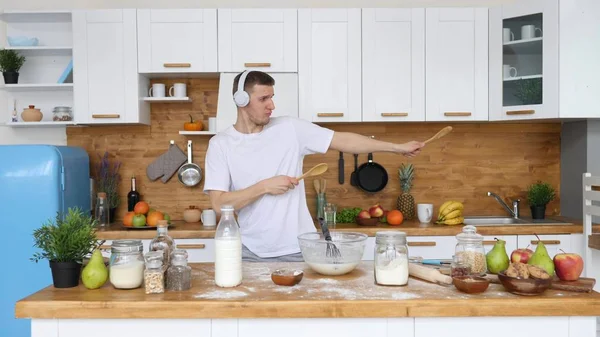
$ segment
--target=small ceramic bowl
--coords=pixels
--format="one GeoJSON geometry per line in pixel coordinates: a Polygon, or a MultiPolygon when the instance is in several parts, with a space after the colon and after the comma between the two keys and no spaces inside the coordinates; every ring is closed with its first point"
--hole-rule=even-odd
{"type": "Polygon", "coordinates": [[[472,276],[457,276],[453,277],[453,283],[456,288],[460,291],[471,294],[475,294],[484,292],[489,287],[490,280],[482,277],[472,276]]]}
{"type": "Polygon", "coordinates": [[[499,280],[506,290],[511,293],[520,295],[529,296],[539,295],[546,291],[550,286],[552,281],[550,278],[546,279],[526,278],[528,279],[507,276],[504,271],[497,274],[499,280]]]}
{"type": "Polygon", "coordinates": [[[293,286],[297,284],[302,280],[303,276],[303,270],[285,269],[278,269],[271,274],[271,278],[274,283],[278,285],[285,286],[293,286]]]}
{"type": "Polygon", "coordinates": [[[379,218],[361,218],[357,217],[356,219],[356,223],[359,225],[364,226],[376,226],[379,222],[379,218]]]}
{"type": "Polygon", "coordinates": [[[33,38],[22,36],[8,36],[7,39],[10,46],[36,46],[39,44],[39,40],[37,38],[33,37],[33,38]]]}

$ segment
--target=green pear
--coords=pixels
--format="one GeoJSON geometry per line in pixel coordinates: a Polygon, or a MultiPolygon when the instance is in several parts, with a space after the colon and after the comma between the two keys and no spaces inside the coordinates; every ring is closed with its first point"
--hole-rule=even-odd
{"type": "Polygon", "coordinates": [[[553,260],[550,257],[545,246],[536,234],[536,236],[538,239],[538,243],[535,251],[528,261],[528,264],[537,266],[545,270],[549,275],[554,276],[555,268],[553,260]]]}
{"type": "Polygon", "coordinates": [[[486,255],[486,260],[488,271],[491,273],[496,274],[507,269],[509,266],[509,259],[505,248],[506,240],[495,239],[497,240],[492,249],[486,255]]]}
{"type": "Polygon", "coordinates": [[[87,264],[82,271],[82,281],[85,287],[89,289],[96,289],[101,287],[107,281],[108,277],[108,270],[104,262],[103,256],[101,254],[100,250],[96,249],[93,253],[90,260],[87,264]]]}

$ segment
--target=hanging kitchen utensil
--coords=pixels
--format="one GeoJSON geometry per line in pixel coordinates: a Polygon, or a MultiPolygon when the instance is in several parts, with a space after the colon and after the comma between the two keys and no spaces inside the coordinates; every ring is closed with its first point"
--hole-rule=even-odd
{"type": "Polygon", "coordinates": [[[147,176],[152,182],[160,177],[162,182],[166,183],[186,161],[186,154],[175,144],[174,140],[171,140],[168,150],[148,165],[146,170],[147,176]]]}
{"type": "Polygon", "coordinates": [[[343,152],[340,151],[339,154],[338,167],[339,171],[338,174],[338,178],[339,184],[344,184],[344,163],[343,152]]]}
{"type": "Polygon", "coordinates": [[[356,174],[358,170],[358,154],[354,154],[354,170],[351,174],[350,180],[350,184],[353,186],[358,186],[357,177],[356,179],[356,174]]]}
{"type": "Polygon", "coordinates": [[[192,162],[192,141],[188,140],[187,148],[188,162],[180,167],[178,173],[178,178],[180,182],[186,186],[191,187],[197,185],[201,181],[202,177],[202,169],[197,165],[192,162]]]}
{"type": "MultiPolygon", "coordinates": [[[[373,162],[373,154],[369,153],[367,162],[362,164],[358,169],[356,174],[358,186],[362,189],[367,192],[378,192],[382,190],[387,185],[388,181],[388,176],[387,172],[384,167],[377,163],[373,162]]],[[[374,139],[374,136],[370,137],[374,139]]]]}
{"type": "Polygon", "coordinates": [[[434,140],[440,139],[441,138],[451,132],[453,128],[450,126],[446,126],[448,127],[445,127],[439,131],[435,135],[424,142],[426,144],[434,140]]]}
{"type": "Polygon", "coordinates": [[[308,171],[297,178],[297,180],[301,180],[309,176],[315,176],[320,175],[327,171],[328,167],[329,166],[325,163],[321,163],[316,165],[308,171]]]}

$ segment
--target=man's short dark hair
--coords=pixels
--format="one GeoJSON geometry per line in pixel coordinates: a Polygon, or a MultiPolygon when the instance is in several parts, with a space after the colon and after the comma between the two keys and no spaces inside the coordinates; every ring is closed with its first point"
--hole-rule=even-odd
{"type": "MultiPolygon", "coordinates": [[[[250,94],[250,92],[254,85],[260,85],[275,86],[275,79],[268,74],[264,72],[258,71],[251,71],[247,74],[244,86],[244,90],[250,94]]],[[[232,93],[233,95],[237,91],[239,80],[242,74],[243,73],[239,73],[234,79],[233,84],[232,93]]]]}

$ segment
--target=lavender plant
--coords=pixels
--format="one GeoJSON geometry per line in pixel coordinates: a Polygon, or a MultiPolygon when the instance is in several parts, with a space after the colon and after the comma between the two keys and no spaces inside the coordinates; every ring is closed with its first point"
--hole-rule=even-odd
{"type": "Polygon", "coordinates": [[[110,208],[118,208],[120,201],[119,190],[119,186],[121,178],[119,171],[122,162],[116,161],[113,163],[110,162],[106,151],[102,157],[99,156],[100,160],[96,166],[96,176],[97,192],[106,192],[108,201],[110,208]]]}

